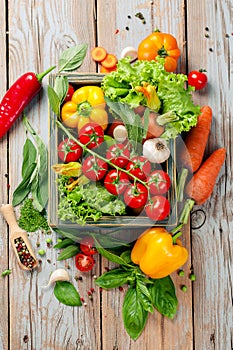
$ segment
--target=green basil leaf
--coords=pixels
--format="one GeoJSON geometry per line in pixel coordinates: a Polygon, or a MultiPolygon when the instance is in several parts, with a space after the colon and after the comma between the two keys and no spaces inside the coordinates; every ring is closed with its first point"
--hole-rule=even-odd
{"type": "Polygon", "coordinates": [[[65,238],[63,241],[58,243],[53,246],[53,248],[58,249],[62,249],[68,247],[66,246],[74,245],[74,241],[68,238],[65,238]]]}
{"type": "Polygon", "coordinates": [[[12,205],[15,206],[16,206],[22,202],[27,196],[30,192],[31,188],[30,180],[31,182],[31,177],[37,165],[36,163],[32,163],[26,170],[24,176],[24,177],[19,185],[18,185],[13,194],[12,205]]]}
{"type": "Polygon", "coordinates": [[[138,296],[145,310],[151,312],[152,314],[154,310],[150,293],[147,287],[143,282],[138,279],[137,280],[136,284],[136,288],[138,295],[138,296]]]}
{"type": "Polygon", "coordinates": [[[76,69],[81,66],[86,55],[87,49],[87,44],[80,44],[73,47],[71,47],[62,52],[62,53],[59,60],[59,72],[66,71],[72,71],[76,69]]]}
{"type": "Polygon", "coordinates": [[[64,101],[64,99],[66,96],[68,89],[68,85],[69,85],[67,76],[57,76],[55,79],[54,86],[54,90],[59,98],[60,104],[64,101]]]}
{"type": "Polygon", "coordinates": [[[178,305],[178,301],[176,296],[175,287],[173,282],[170,276],[169,276],[159,279],[153,279],[153,284],[148,285],[148,289],[150,293],[154,307],[163,315],[167,317],[172,319],[175,315],[177,310],[178,305]]]}
{"type": "Polygon", "coordinates": [[[125,262],[129,264],[132,263],[131,256],[131,250],[127,250],[123,252],[120,256],[125,262]]]}
{"type": "Polygon", "coordinates": [[[128,267],[132,268],[133,266],[128,264],[126,261],[119,256],[105,249],[104,248],[97,245],[96,247],[98,252],[103,256],[109,260],[116,263],[120,265],[128,266],[128,267]]]}
{"type": "Polygon", "coordinates": [[[68,259],[74,256],[79,253],[80,250],[78,246],[76,245],[70,245],[65,248],[64,249],[59,255],[58,259],[57,260],[59,261],[68,259]]]}
{"type": "Polygon", "coordinates": [[[124,270],[120,268],[116,268],[106,272],[95,280],[95,282],[98,286],[106,289],[115,288],[116,288],[123,285],[127,283],[133,278],[129,272],[124,270]]]}
{"type": "Polygon", "coordinates": [[[81,306],[82,304],[79,294],[73,284],[67,281],[57,281],[54,288],[54,294],[55,296],[58,300],[60,302],[63,304],[70,306],[81,306]]]}
{"type": "Polygon", "coordinates": [[[127,332],[132,339],[135,340],[139,337],[143,330],[146,324],[148,317],[148,311],[145,310],[137,291],[135,287],[130,287],[126,293],[123,304],[123,308],[122,309],[124,326],[127,332]]]}
{"type": "Polygon", "coordinates": [[[26,172],[28,167],[33,163],[36,163],[37,152],[35,147],[31,140],[27,138],[24,145],[23,150],[23,155],[22,172],[22,178],[24,178],[26,172]]]}
{"type": "Polygon", "coordinates": [[[60,112],[60,101],[59,97],[53,88],[49,84],[48,86],[48,90],[47,88],[49,102],[52,110],[53,111],[55,115],[59,116],[60,112]]]}

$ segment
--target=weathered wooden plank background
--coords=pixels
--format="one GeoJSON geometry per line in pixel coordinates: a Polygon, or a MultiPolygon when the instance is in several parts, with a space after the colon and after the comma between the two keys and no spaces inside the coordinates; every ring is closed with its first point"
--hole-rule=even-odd
{"type": "MultiPolygon", "coordinates": [[[[206,68],[210,82],[207,88],[194,94],[195,101],[203,105],[208,104],[213,108],[214,119],[206,154],[221,146],[227,147],[227,160],[222,170],[212,198],[202,207],[207,217],[205,224],[199,229],[191,230],[188,224],[184,230],[183,241],[190,251],[190,259],[185,267],[187,276],[192,263],[198,280],[191,286],[188,278],[181,279],[174,274],[180,306],[178,314],[173,321],[165,319],[157,313],[151,315],[145,330],[139,339],[133,343],[124,330],[121,319],[122,293],[117,290],[100,293],[94,284],[93,276],[105,271],[109,264],[104,260],[98,260],[91,274],[83,275],[83,281],[76,282],[74,278],[76,271],[72,261],[60,263],[56,261],[57,253],[52,249],[47,249],[44,235],[39,232],[30,236],[35,246],[37,239],[47,251],[39,269],[31,274],[20,272],[8,243],[8,232],[4,220],[0,216],[0,269],[12,268],[12,274],[6,278],[0,278],[0,303],[1,307],[0,330],[0,349],[24,350],[28,349],[45,350],[79,349],[84,350],[140,350],[179,350],[198,349],[230,350],[232,346],[232,208],[232,109],[232,61],[233,53],[232,46],[233,34],[232,21],[233,7],[232,0],[156,0],[152,1],[144,0],[56,0],[0,0],[0,45],[1,49],[0,72],[0,97],[17,77],[27,71],[39,72],[56,63],[61,52],[72,45],[85,42],[89,44],[89,51],[80,71],[95,72],[97,67],[90,57],[90,49],[98,44],[120,57],[121,50],[128,45],[137,47],[140,40],[157,28],[176,36],[181,50],[179,70],[184,73],[192,69],[206,68]],[[68,265],[74,283],[87,301],[88,306],[76,309],[59,304],[53,295],[52,290],[43,290],[53,269],[68,265]],[[96,289],[93,302],[88,301],[87,292],[92,286],[96,289]],[[146,19],[145,25],[134,15],[140,11],[146,19]],[[179,288],[184,283],[188,285],[188,293],[182,293],[179,288]]],[[[19,118],[6,137],[0,140],[0,200],[3,204],[11,200],[13,191],[19,182],[25,131],[19,118]]],[[[45,88],[25,110],[32,124],[47,144],[48,136],[46,82],[45,78],[45,88]]]]}

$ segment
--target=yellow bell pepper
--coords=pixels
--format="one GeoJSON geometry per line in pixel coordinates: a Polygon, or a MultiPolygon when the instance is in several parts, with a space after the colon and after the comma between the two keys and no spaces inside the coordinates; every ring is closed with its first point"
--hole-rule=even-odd
{"type": "Polygon", "coordinates": [[[157,227],[148,229],[138,238],[132,250],[131,255],[131,259],[135,264],[139,265],[141,270],[148,276],[155,279],[166,277],[179,268],[187,261],[188,257],[188,253],[187,249],[183,247],[179,239],[176,239],[176,243],[174,244],[172,235],[162,227],[157,227]]]}
{"type": "Polygon", "coordinates": [[[108,120],[108,115],[105,109],[106,104],[104,99],[104,95],[102,89],[97,86],[83,86],[75,91],[72,97],[71,101],[66,102],[63,106],[61,110],[61,118],[63,123],[67,126],[73,128],[78,128],[78,132],[84,125],[91,122],[94,122],[100,125],[104,130],[107,128],[108,120]]]}

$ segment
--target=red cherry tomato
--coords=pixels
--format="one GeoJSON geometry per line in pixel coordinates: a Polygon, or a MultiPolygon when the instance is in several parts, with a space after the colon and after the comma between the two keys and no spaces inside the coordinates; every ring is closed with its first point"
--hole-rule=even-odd
{"type": "Polygon", "coordinates": [[[98,124],[93,122],[85,124],[80,130],[79,133],[79,139],[81,143],[85,145],[90,149],[94,148],[101,144],[104,140],[104,131],[102,127],[98,124]]]}
{"type": "Polygon", "coordinates": [[[82,173],[89,179],[93,181],[98,181],[102,179],[105,175],[107,171],[108,167],[107,163],[102,160],[99,158],[91,155],[84,159],[83,163],[82,164],[82,173]]]}
{"type": "Polygon", "coordinates": [[[199,71],[193,70],[195,71],[191,71],[188,75],[188,85],[195,87],[195,90],[199,90],[204,88],[207,85],[208,79],[205,73],[201,71],[199,71]]]}
{"type": "Polygon", "coordinates": [[[93,255],[98,253],[96,247],[94,245],[95,243],[93,238],[89,236],[86,236],[85,238],[84,236],[80,243],[80,248],[82,252],[86,255],[93,255]]]}
{"type": "MultiPolygon", "coordinates": [[[[134,156],[128,163],[126,167],[126,171],[127,169],[130,173],[130,174],[135,176],[139,179],[141,180],[145,180],[147,175],[150,173],[151,169],[151,163],[143,156],[134,156]]],[[[133,177],[130,177],[130,179],[133,179],[133,177]]]]}
{"type": "Polygon", "coordinates": [[[74,88],[70,83],[68,86],[68,90],[66,96],[64,100],[64,102],[70,101],[74,92],[74,88]]]}
{"type": "Polygon", "coordinates": [[[85,272],[86,272],[92,269],[94,265],[95,262],[92,256],[88,255],[90,256],[80,253],[75,256],[75,264],[78,270],[85,272]]]}
{"type": "Polygon", "coordinates": [[[113,169],[108,172],[104,180],[104,184],[106,189],[112,194],[117,196],[118,195],[122,194],[127,188],[129,183],[129,178],[127,174],[121,171],[119,171],[115,169],[113,169]]]}
{"type": "Polygon", "coordinates": [[[137,183],[135,184],[131,183],[128,188],[124,193],[124,200],[126,204],[127,205],[132,208],[139,208],[145,205],[147,201],[148,196],[148,192],[146,187],[142,184],[141,183],[137,183]]]}
{"type": "Polygon", "coordinates": [[[58,155],[61,160],[66,163],[72,162],[76,162],[82,155],[82,151],[83,153],[82,147],[77,144],[74,140],[67,138],[66,138],[59,144],[58,149],[58,155]]]}
{"type": "Polygon", "coordinates": [[[151,220],[156,221],[160,221],[164,219],[169,215],[170,209],[170,204],[168,200],[168,199],[163,196],[158,195],[151,198],[149,202],[145,206],[145,210],[146,214],[151,220]]]}
{"type": "Polygon", "coordinates": [[[111,146],[110,146],[106,153],[106,158],[112,162],[115,165],[121,168],[124,168],[127,164],[129,162],[130,152],[126,145],[122,144],[115,144],[111,146]]]}
{"type": "Polygon", "coordinates": [[[148,183],[150,193],[154,195],[163,194],[167,193],[171,185],[171,181],[169,176],[165,171],[161,170],[154,170],[154,171],[150,173],[149,177],[147,179],[147,185],[148,183]]]}

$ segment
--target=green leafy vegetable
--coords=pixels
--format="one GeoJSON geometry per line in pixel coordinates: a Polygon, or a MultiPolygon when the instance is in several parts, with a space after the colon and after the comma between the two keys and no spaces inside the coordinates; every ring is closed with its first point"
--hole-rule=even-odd
{"type": "Polygon", "coordinates": [[[23,229],[28,232],[34,232],[39,229],[46,230],[44,231],[49,231],[50,229],[46,218],[46,214],[44,210],[40,212],[33,206],[33,202],[32,199],[27,198],[24,202],[22,206],[20,208],[20,216],[18,222],[19,226],[23,229]]]}
{"type": "Polygon", "coordinates": [[[69,85],[68,81],[68,77],[64,75],[60,75],[62,76],[56,76],[54,84],[54,90],[56,93],[59,99],[60,103],[62,103],[63,102],[68,90],[68,85],[69,85]]]}
{"type": "Polygon", "coordinates": [[[53,248],[58,249],[62,249],[67,247],[68,246],[73,245],[74,241],[73,240],[69,238],[66,238],[64,239],[60,242],[54,245],[53,248]]]}
{"type": "Polygon", "coordinates": [[[37,153],[37,152],[36,148],[32,142],[29,138],[27,138],[24,145],[23,150],[23,154],[22,173],[22,178],[24,178],[26,174],[27,170],[31,165],[36,163],[37,153]]]}
{"type": "Polygon", "coordinates": [[[125,284],[129,282],[132,278],[127,271],[121,268],[116,268],[106,272],[95,280],[95,283],[100,287],[107,289],[116,288],[125,284]]]}
{"type": "Polygon", "coordinates": [[[114,102],[119,102],[128,104],[132,109],[140,105],[149,106],[150,94],[143,93],[141,88],[146,85],[154,87],[160,100],[161,104],[159,111],[160,115],[171,111],[173,117],[165,126],[165,131],[163,135],[166,139],[174,138],[183,131],[187,131],[197,123],[197,118],[200,113],[200,106],[195,105],[192,100],[191,90],[193,90],[190,86],[185,90],[185,83],[187,80],[187,75],[167,72],[164,68],[164,59],[160,58],[155,61],[136,61],[134,65],[131,65],[128,58],[119,59],[117,71],[112,72],[104,77],[102,83],[102,88],[107,98],[114,102]]]}
{"type": "Polygon", "coordinates": [[[148,317],[148,311],[144,309],[144,305],[141,301],[141,297],[137,288],[133,287],[130,287],[127,291],[124,299],[122,311],[123,317],[124,326],[127,332],[133,340],[135,340],[139,337],[143,330],[146,324],[148,317]]]}
{"type": "Polygon", "coordinates": [[[65,305],[72,306],[80,306],[82,305],[81,300],[79,294],[73,284],[67,281],[57,281],[54,288],[54,294],[58,301],[65,305]]]}
{"type": "Polygon", "coordinates": [[[37,166],[37,164],[35,163],[31,163],[25,171],[24,174],[22,181],[20,183],[14,191],[13,193],[12,204],[13,206],[17,206],[18,205],[27,197],[30,192],[31,188],[31,179],[37,166]]]}
{"type": "Polygon", "coordinates": [[[69,48],[62,52],[62,53],[59,59],[59,72],[66,71],[73,71],[80,67],[86,55],[87,49],[87,44],[80,44],[69,48]]]}
{"type": "Polygon", "coordinates": [[[58,189],[60,197],[58,208],[58,217],[63,221],[68,221],[75,222],[81,225],[85,225],[88,220],[98,221],[101,218],[103,214],[107,214],[112,215],[120,214],[120,215],[125,213],[125,204],[119,199],[115,196],[110,194],[104,187],[99,184],[95,184],[89,183],[85,185],[81,186],[77,186],[71,191],[67,191],[66,185],[69,177],[62,176],[58,178],[58,189]]]}
{"type": "Polygon", "coordinates": [[[152,284],[148,285],[148,289],[150,293],[154,307],[163,315],[167,317],[172,319],[175,315],[177,310],[178,302],[175,291],[175,288],[172,280],[170,276],[169,276],[159,279],[154,279],[152,284]]]}
{"type": "Polygon", "coordinates": [[[55,115],[59,116],[60,114],[60,109],[61,101],[59,97],[54,89],[54,88],[49,85],[47,89],[49,102],[52,110],[55,114],[55,115]]]}

